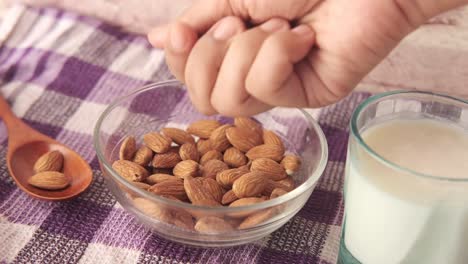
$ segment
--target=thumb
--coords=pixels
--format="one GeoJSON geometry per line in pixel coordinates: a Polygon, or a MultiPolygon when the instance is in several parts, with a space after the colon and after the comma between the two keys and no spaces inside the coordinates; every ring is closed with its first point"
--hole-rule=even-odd
{"type": "Polygon", "coordinates": [[[307,106],[308,102],[300,76],[294,72],[294,65],[307,56],[315,41],[315,33],[308,25],[301,25],[291,30],[277,32],[265,40],[255,59],[250,69],[245,82],[247,91],[250,95],[267,104],[276,106],[295,107],[303,107],[307,106]]]}
{"type": "MultiPolygon", "coordinates": [[[[182,14],[177,20],[188,26],[194,30],[194,32],[200,35],[207,31],[218,21],[224,17],[232,15],[232,11],[228,0],[198,0],[182,14]]],[[[164,48],[169,31],[170,25],[163,25],[158,27],[157,27],[150,31],[147,36],[150,43],[157,48],[164,48]]]]}

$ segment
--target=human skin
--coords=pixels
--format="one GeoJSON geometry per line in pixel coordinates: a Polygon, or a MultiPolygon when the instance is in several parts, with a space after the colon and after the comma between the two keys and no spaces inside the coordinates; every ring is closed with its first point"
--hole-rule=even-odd
{"type": "Polygon", "coordinates": [[[202,0],[197,2],[171,24],[156,28],[147,35],[154,47],[165,48],[168,66],[176,77],[187,85],[192,102],[199,111],[206,114],[218,113],[229,116],[246,116],[265,111],[275,106],[296,107],[320,107],[334,103],[347,95],[359,82],[370,71],[407,35],[428,19],[443,12],[468,3],[468,0],[352,0],[289,0],[202,0]]]}

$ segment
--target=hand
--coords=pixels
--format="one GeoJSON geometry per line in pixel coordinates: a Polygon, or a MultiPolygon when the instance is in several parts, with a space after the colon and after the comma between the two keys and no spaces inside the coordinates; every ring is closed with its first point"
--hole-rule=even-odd
{"type": "Polygon", "coordinates": [[[206,114],[218,113],[230,116],[252,115],[266,110],[274,106],[299,107],[319,107],[331,104],[346,96],[364,76],[392,50],[401,39],[435,13],[434,1],[423,0],[424,8],[417,1],[403,0],[323,0],[252,0],[248,1],[202,0],[193,5],[173,24],[153,30],[148,36],[151,43],[156,47],[165,48],[167,63],[176,78],[186,83],[192,101],[198,110],[206,114]],[[246,22],[253,26],[247,27],[246,22]]]}

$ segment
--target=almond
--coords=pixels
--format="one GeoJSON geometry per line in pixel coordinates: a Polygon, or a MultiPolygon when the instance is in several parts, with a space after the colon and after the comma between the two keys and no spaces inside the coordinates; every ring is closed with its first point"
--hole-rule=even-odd
{"type": "Polygon", "coordinates": [[[181,179],[169,174],[157,173],[158,174],[153,174],[147,177],[145,181],[149,184],[153,185],[156,184],[160,183],[167,180],[181,180],[181,179]]]}
{"type": "Polygon", "coordinates": [[[213,149],[211,145],[211,141],[209,140],[199,139],[197,142],[196,147],[197,145],[197,149],[201,156],[202,156],[208,152],[209,151],[213,149]]]}
{"type": "Polygon", "coordinates": [[[228,169],[230,168],[222,161],[218,160],[208,160],[201,168],[201,175],[204,177],[215,179],[216,179],[217,172],[218,173],[228,169]]]}
{"type": "Polygon", "coordinates": [[[229,204],[238,199],[238,198],[232,190],[230,190],[223,195],[221,203],[224,205],[225,205],[229,204]]]}
{"type": "Polygon", "coordinates": [[[182,145],[186,143],[190,143],[195,144],[195,140],[194,139],[190,134],[183,130],[178,128],[162,128],[162,133],[169,138],[174,142],[179,145],[182,145]]]}
{"type": "Polygon", "coordinates": [[[157,153],[162,153],[167,152],[170,148],[172,143],[171,139],[157,132],[153,132],[146,134],[143,136],[143,140],[146,145],[152,150],[157,153]]]}
{"type": "Polygon", "coordinates": [[[222,198],[224,194],[224,190],[223,189],[217,182],[217,181],[211,178],[199,177],[201,178],[195,178],[195,180],[197,180],[201,181],[204,188],[206,190],[210,193],[214,200],[218,202],[219,203],[221,203],[222,198]]]}
{"type": "Polygon", "coordinates": [[[249,216],[239,225],[238,229],[243,230],[243,229],[247,229],[258,225],[270,219],[277,213],[275,209],[276,208],[267,208],[269,209],[262,210],[249,216]]]}
{"type": "MultiPolygon", "coordinates": [[[[246,206],[262,202],[266,200],[265,198],[253,197],[249,197],[247,198],[242,198],[235,201],[230,204],[229,207],[235,207],[246,206]]],[[[229,216],[232,217],[237,218],[244,217],[253,213],[256,210],[248,210],[244,211],[232,213],[229,213],[229,216]]]]}
{"type": "Polygon", "coordinates": [[[172,212],[172,219],[171,223],[179,227],[190,230],[193,230],[195,225],[194,221],[192,217],[188,212],[181,210],[176,210],[172,212]]]}
{"type": "Polygon", "coordinates": [[[138,197],[133,200],[133,202],[136,208],[143,212],[147,215],[158,220],[169,223],[172,221],[172,215],[170,211],[166,208],[155,203],[147,199],[138,197]]]}
{"type": "Polygon", "coordinates": [[[133,162],[141,166],[148,166],[153,157],[153,152],[149,147],[145,146],[141,146],[136,152],[133,158],[133,162]]]}
{"type": "Polygon", "coordinates": [[[247,159],[245,155],[241,151],[234,147],[230,147],[232,148],[227,149],[224,153],[223,159],[225,163],[232,167],[236,167],[234,168],[240,167],[246,164],[247,163],[247,159]]]}
{"type": "Polygon", "coordinates": [[[187,199],[187,195],[184,188],[184,184],[183,181],[176,179],[172,180],[167,180],[156,184],[152,186],[147,190],[155,194],[163,196],[172,196],[180,200],[185,200],[187,199]]]}
{"type": "Polygon", "coordinates": [[[216,150],[210,150],[204,154],[201,158],[200,160],[200,164],[204,165],[207,161],[212,160],[218,160],[222,161],[223,159],[223,154],[220,152],[216,150]]]}
{"type": "Polygon", "coordinates": [[[288,193],[286,190],[280,188],[276,188],[271,192],[270,197],[270,199],[273,199],[285,194],[288,193]]]}
{"type": "Polygon", "coordinates": [[[226,130],[226,134],[227,138],[232,145],[238,149],[243,152],[247,152],[248,151],[252,148],[258,145],[262,144],[262,139],[261,134],[259,134],[254,131],[236,127],[231,127],[226,130]]]}
{"type": "Polygon", "coordinates": [[[179,154],[182,160],[192,160],[198,162],[200,158],[200,157],[199,153],[195,144],[189,143],[185,143],[180,147],[179,154]]]}
{"type": "Polygon", "coordinates": [[[176,166],[181,160],[181,159],[178,153],[174,151],[167,151],[169,152],[158,154],[156,154],[153,158],[152,162],[152,166],[155,168],[172,168],[176,166]]]}
{"type": "Polygon", "coordinates": [[[215,234],[229,232],[234,230],[234,228],[228,223],[224,220],[220,218],[212,216],[208,216],[206,217],[200,218],[195,225],[195,230],[201,233],[210,234],[215,234]]]}
{"type": "Polygon", "coordinates": [[[281,164],[284,168],[285,169],[287,174],[290,175],[291,175],[298,171],[301,165],[301,161],[299,157],[295,155],[293,155],[287,154],[289,155],[285,155],[281,162],[281,164]]]}
{"type": "Polygon", "coordinates": [[[129,181],[143,181],[148,175],[148,171],[143,167],[133,162],[126,160],[117,160],[112,164],[112,168],[121,176],[128,180],[129,181]]]}
{"type": "Polygon", "coordinates": [[[200,167],[198,163],[192,160],[186,160],[180,162],[174,167],[173,172],[174,175],[181,178],[185,178],[189,176],[194,177],[199,176],[200,171],[200,167]]]}
{"type": "Polygon", "coordinates": [[[283,142],[278,135],[274,132],[270,130],[263,130],[263,138],[264,144],[269,145],[276,145],[280,147],[283,151],[284,153],[285,148],[283,142]]]}
{"type": "Polygon", "coordinates": [[[290,190],[291,192],[294,188],[294,184],[292,181],[292,186],[289,178],[287,178],[281,181],[275,181],[268,179],[267,178],[265,188],[262,193],[264,195],[270,196],[274,189],[279,188],[289,192],[290,190]]]}
{"type": "Polygon", "coordinates": [[[28,183],[33,186],[43,189],[48,190],[58,190],[66,188],[70,183],[70,180],[62,173],[55,171],[44,171],[36,174],[30,178],[28,179],[28,183]]]}
{"type": "Polygon", "coordinates": [[[202,182],[196,179],[191,177],[187,177],[183,182],[183,185],[185,189],[185,191],[190,201],[195,204],[199,201],[208,200],[214,200],[212,196],[205,187],[204,187],[202,182]]]}
{"type": "Polygon", "coordinates": [[[35,173],[37,173],[45,171],[61,171],[63,166],[63,162],[64,158],[60,151],[54,150],[55,151],[50,151],[44,154],[38,158],[34,165],[33,169],[35,173]]]}
{"type": "Polygon", "coordinates": [[[153,166],[152,170],[152,174],[166,174],[173,175],[173,168],[154,168],[153,166]]]}
{"type": "Polygon", "coordinates": [[[266,182],[266,177],[263,173],[259,172],[250,172],[245,174],[234,181],[233,186],[232,184],[232,189],[236,196],[240,198],[251,197],[256,196],[262,193],[265,188],[266,182]]]}
{"type": "MultiPolygon", "coordinates": [[[[197,200],[194,202],[192,202],[192,204],[202,206],[213,207],[217,207],[222,205],[218,202],[212,199],[200,199],[202,200],[197,200]]],[[[202,216],[199,212],[195,212],[194,215],[196,218],[200,218],[202,216]]]]}
{"type": "Polygon", "coordinates": [[[132,160],[134,155],[136,151],[136,141],[134,137],[132,136],[127,136],[123,141],[120,147],[119,154],[119,159],[124,160],[132,160]]]}
{"type": "Polygon", "coordinates": [[[283,159],[284,150],[280,147],[276,145],[268,145],[264,144],[262,145],[256,146],[249,150],[246,154],[247,157],[251,160],[253,160],[261,158],[268,158],[273,160],[279,162],[283,159]]]}
{"type": "Polygon", "coordinates": [[[191,134],[199,137],[205,139],[209,138],[214,130],[222,125],[222,124],[215,120],[200,120],[192,123],[188,126],[187,131],[187,132],[191,134]]]}
{"type": "Polygon", "coordinates": [[[279,181],[277,182],[280,184],[281,184],[287,188],[283,188],[288,191],[292,191],[295,187],[295,183],[292,177],[291,178],[290,176],[286,178],[279,181]]]}
{"type": "Polygon", "coordinates": [[[222,152],[229,148],[231,145],[229,141],[226,136],[226,130],[232,126],[228,124],[219,127],[214,130],[211,134],[210,139],[213,149],[218,150],[216,151],[222,152]]]}
{"type": "Polygon", "coordinates": [[[280,164],[275,161],[271,159],[265,158],[260,158],[252,161],[251,167],[251,171],[256,171],[265,173],[269,178],[276,181],[281,180],[287,177],[287,175],[284,169],[280,164]]]}
{"type": "Polygon", "coordinates": [[[151,186],[151,185],[141,182],[131,182],[131,184],[139,188],[144,190],[148,190],[151,186]]]}
{"type": "Polygon", "coordinates": [[[217,181],[223,188],[230,189],[235,180],[236,180],[243,175],[248,173],[250,171],[249,170],[246,165],[241,167],[232,169],[225,170],[217,174],[216,179],[217,181]]]}
{"type": "Polygon", "coordinates": [[[258,134],[261,134],[262,130],[262,126],[260,123],[253,119],[248,117],[237,117],[235,118],[234,119],[234,123],[236,127],[247,129],[252,131],[258,134]]]}

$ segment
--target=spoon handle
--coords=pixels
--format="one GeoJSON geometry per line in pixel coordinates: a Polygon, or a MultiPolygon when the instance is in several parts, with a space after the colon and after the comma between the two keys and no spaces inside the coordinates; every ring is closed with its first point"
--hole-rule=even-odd
{"type": "Polygon", "coordinates": [[[15,116],[6,100],[0,95],[0,117],[4,122],[7,128],[9,136],[9,149],[14,149],[14,148],[32,140],[38,140],[51,141],[47,136],[43,135],[38,132],[34,130],[22,121],[22,120],[15,116]]]}

